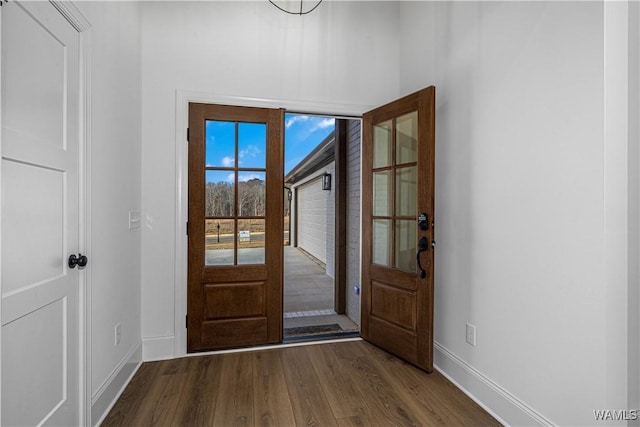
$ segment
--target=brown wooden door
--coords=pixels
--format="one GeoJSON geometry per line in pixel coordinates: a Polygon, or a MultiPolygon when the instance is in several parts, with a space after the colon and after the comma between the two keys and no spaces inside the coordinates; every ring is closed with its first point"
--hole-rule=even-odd
{"type": "Polygon", "coordinates": [[[283,149],[283,110],[226,106],[192,103],[189,106],[189,145],[188,304],[188,352],[280,342],[282,337],[283,149]]]}
{"type": "Polygon", "coordinates": [[[363,116],[363,162],[362,317],[361,333],[363,338],[384,349],[429,372],[433,370],[433,304],[434,258],[432,244],[434,233],[432,223],[434,216],[435,146],[435,87],[430,87],[369,112],[363,116]],[[421,240],[426,249],[417,256],[421,240]],[[419,263],[424,271],[422,278],[419,263]]]}

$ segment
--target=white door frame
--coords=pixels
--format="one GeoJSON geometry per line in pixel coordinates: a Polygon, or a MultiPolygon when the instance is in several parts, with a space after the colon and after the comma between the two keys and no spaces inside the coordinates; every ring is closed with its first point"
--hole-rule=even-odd
{"type": "MultiPolygon", "coordinates": [[[[48,0],[79,33],[79,80],[80,84],[79,93],[80,98],[79,163],[78,180],[79,190],[78,235],[80,252],[90,253],[90,229],[89,224],[90,214],[90,160],[90,144],[91,136],[90,115],[91,86],[90,75],[91,39],[90,34],[91,24],[75,5],[70,1],[48,0]]],[[[90,425],[91,416],[90,411],[91,376],[90,371],[90,298],[90,269],[79,271],[78,311],[79,315],[78,335],[78,344],[79,418],[84,425],[90,425]]],[[[1,26],[2,8],[0,7],[0,51],[1,49],[1,26]]],[[[2,336],[0,327],[0,363],[1,357],[2,336]]],[[[2,153],[2,137],[0,131],[0,153],[2,153]]],[[[2,284],[0,280],[0,294],[2,294],[2,284]]],[[[2,411],[0,398],[0,420],[2,411]]],[[[0,113],[0,129],[2,117],[0,113]]],[[[0,319],[2,313],[0,303],[0,319]]],[[[5,2],[0,0],[0,6],[5,2]]]]}
{"type": "Polygon", "coordinates": [[[175,153],[176,163],[176,203],[175,244],[174,311],[175,315],[173,356],[177,358],[187,354],[187,339],[185,319],[187,314],[187,245],[186,224],[188,220],[188,149],[186,131],[188,127],[188,103],[193,102],[264,108],[282,108],[289,112],[297,112],[313,114],[336,116],[360,116],[374,107],[370,105],[363,105],[336,103],[300,101],[278,99],[240,97],[177,89],[176,94],[175,153]]]}
{"type": "MultiPolygon", "coordinates": [[[[0,82],[2,81],[2,62],[1,60],[2,56],[1,52],[2,40],[2,8],[0,7],[0,82]]],[[[2,103],[0,102],[0,158],[2,153],[2,110],[1,112],[2,103]]],[[[0,326],[0,367],[2,363],[2,329],[0,326]]],[[[2,418],[2,408],[1,389],[0,392],[0,421],[2,418]]],[[[2,162],[0,162],[0,189],[2,182],[2,162]]],[[[2,232],[2,228],[1,213],[0,214],[0,236],[2,232]]],[[[2,305],[0,302],[0,320],[2,317],[2,305]]],[[[0,240],[0,260],[2,255],[1,238],[0,240]]],[[[0,100],[2,99],[2,87],[0,83],[0,100]]],[[[0,295],[2,295],[2,282],[0,279],[0,295]]],[[[2,370],[0,368],[0,385],[2,380],[1,375],[2,370]]],[[[0,0],[0,5],[1,6],[4,1],[0,0]]]]}

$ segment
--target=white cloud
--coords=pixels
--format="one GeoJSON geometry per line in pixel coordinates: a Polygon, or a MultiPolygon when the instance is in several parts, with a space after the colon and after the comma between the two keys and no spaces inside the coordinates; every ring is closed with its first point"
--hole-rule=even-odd
{"type": "Polygon", "coordinates": [[[287,128],[289,128],[294,124],[298,122],[303,122],[309,120],[310,118],[309,116],[299,115],[295,115],[291,117],[286,121],[285,126],[287,128]]]}
{"type": "Polygon", "coordinates": [[[239,156],[241,159],[245,157],[255,158],[260,153],[260,149],[255,145],[248,145],[246,149],[242,150],[239,152],[239,156]]]}
{"type": "Polygon", "coordinates": [[[257,174],[247,173],[243,173],[245,174],[240,174],[238,177],[238,181],[241,182],[245,182],[249,181],[253,179],[260,179],[260,180],[264,179],[261,175],[257,174]]]}
{"type": "Polygon", "coordinates": [[[333,127],[335,124],[335,119],[333,118],[325,118],[315,124],[312,128],[311,133],[315,132],[316,130],[330,128],[328,127],[333,127]]]}
{"type": "Polygon", "coordinates": [[[235,159],[232,157],[226,156],[222,158],[221,163],[223,167],[233,167],[235,164],[235,159]]]}
{"type": "Polygon", "coordinates": [[[233,173],[231,173],[227,175],[227,179],[226,181],[232,184],[234,184],[235,180],[235,174],[233,173]]]}
{"type": "Polygon", "coordinates": [[[300,115],[290,117],[287,121],[285,125],[287,129],[299,122],[303,127],[299,128],[300,136],[304,139],[318,130],[326,129],[335,126],[335,119],[328,117],[316,117],[300,115]]]}

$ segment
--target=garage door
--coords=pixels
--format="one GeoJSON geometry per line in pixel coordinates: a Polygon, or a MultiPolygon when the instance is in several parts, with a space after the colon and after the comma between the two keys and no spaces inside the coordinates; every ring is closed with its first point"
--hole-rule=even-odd
{"type": "Polygon", "coordinates": [[[298,196],[298,246],[321,261],[326,263],[327,258],[326,249],[327,227],[327,200],[331,192],[322,190],[321,179],[317,179],[298,188],[297,198],[298,196]]]}

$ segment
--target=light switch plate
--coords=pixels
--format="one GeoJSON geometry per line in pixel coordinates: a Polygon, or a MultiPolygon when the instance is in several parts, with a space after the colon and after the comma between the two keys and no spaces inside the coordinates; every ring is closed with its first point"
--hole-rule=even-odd
{"type": "Polygon", "coordinates": [[[129,229],[135,229],[140,228],[141,220],[141,213],[138,211],[129,211],[129,229]]]}

